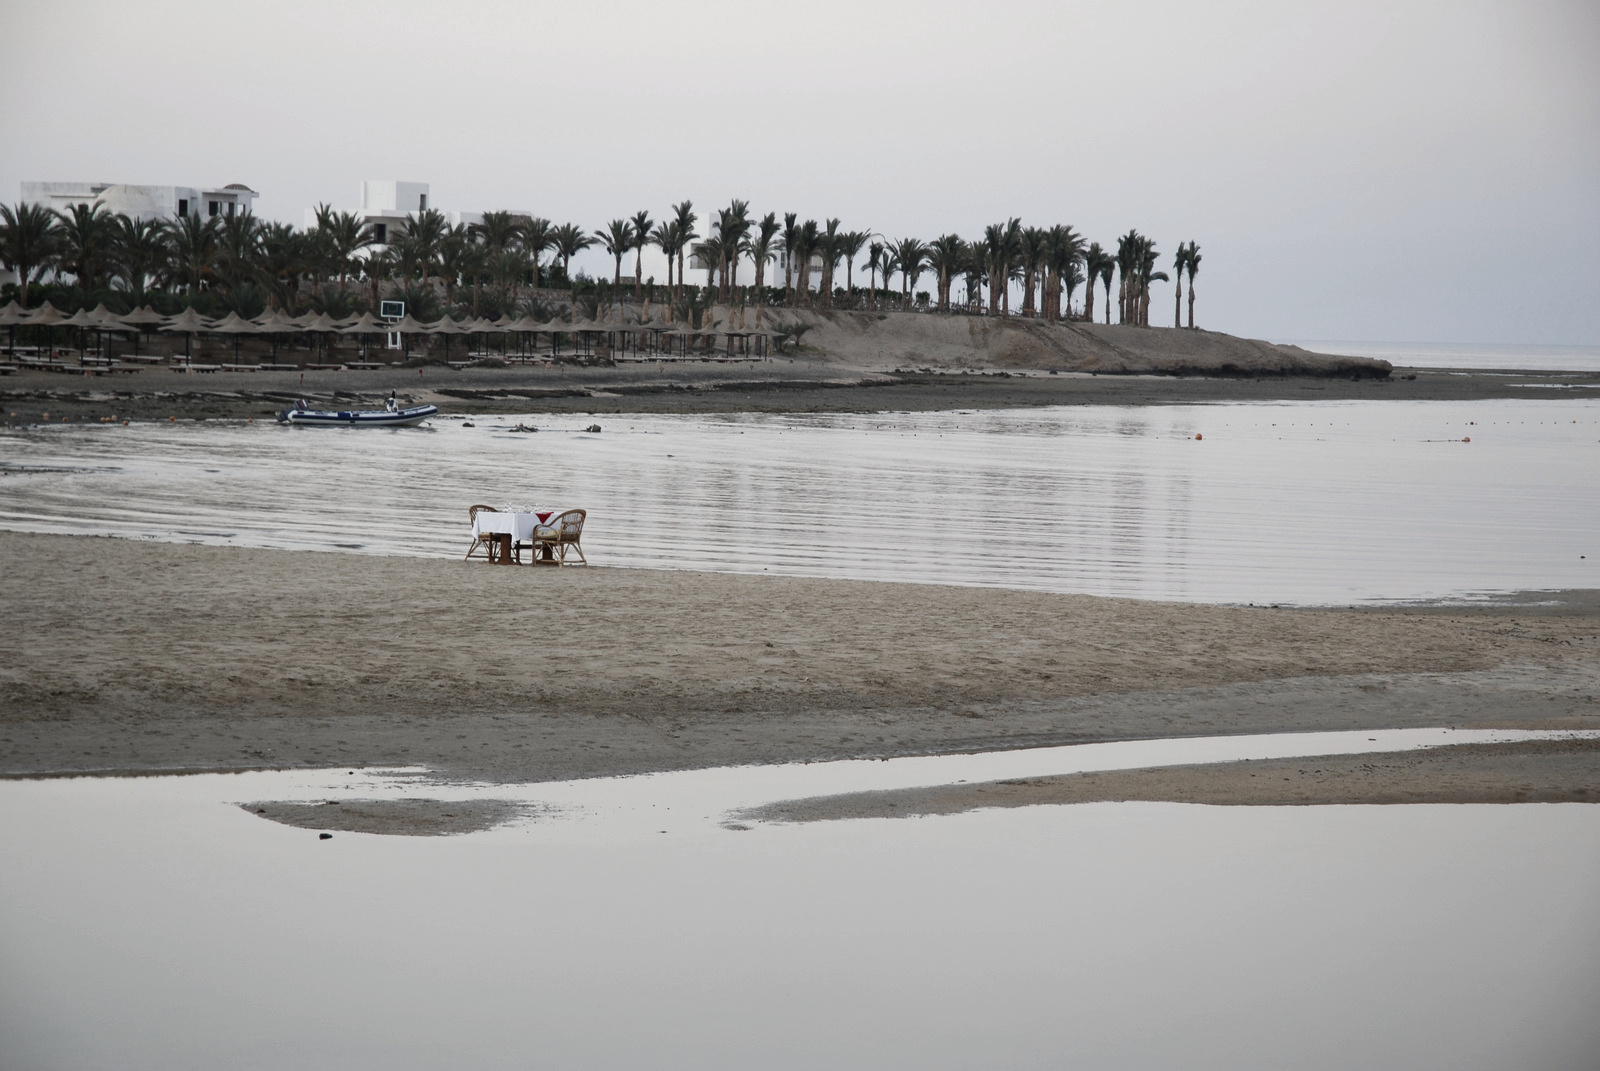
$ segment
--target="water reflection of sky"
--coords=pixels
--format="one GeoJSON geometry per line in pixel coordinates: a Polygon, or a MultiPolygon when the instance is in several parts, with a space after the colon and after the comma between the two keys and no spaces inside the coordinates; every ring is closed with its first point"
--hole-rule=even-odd
{"type": "MultiPolygon", "coordinates": [[[[0,1045],[6,1067],[440,1068],[1133,1068],[1488,1071],[1587,1067],[1600,1041],[1593,1009],[1600,1004],[1600,806],[1584,805],[1249,808],[1112,803],[984,811],[938,818],[721,828],[713,804],[812,783],[857,785],[856,771],[700,771],[531,788],[589,809],[588,814],[447,839],[317,833],[260,820],[234,802],[382,796],[384,775],[338,771],[0,782],[0,1045]]],[[[416,793],[455,800],[467,787],[433,784],[416,793]]],[[[1016,763],[1026,757],[970,756],[953,761],[1016,763]]],[[[1146,741],[1141,752],[1207,743],[1146,741]]]]}
{"type": "Polygon", "coordinates": [[[465,507],[475,502],[585,506],[591,513],[584,543],[599,564],[975,584],[1167,599],[1318,604],[1448,596],[1485,591],[1598,586],[1600,497],[1586,492],[1600,468],[1600,400],[1287,404],[1136,408],[1090,407],[943,413],[597,417],[605,432],[584,434],[587,417],[486,417],[409,431],[280,428],[268,422],[69,427],[7,431],[0,439],[0,524],[14,529],[93,532],[260,546],[444,555],[464,549],[465,507]],[[539,435],[510,432],[520,419],[541,426],[539,435]]]}

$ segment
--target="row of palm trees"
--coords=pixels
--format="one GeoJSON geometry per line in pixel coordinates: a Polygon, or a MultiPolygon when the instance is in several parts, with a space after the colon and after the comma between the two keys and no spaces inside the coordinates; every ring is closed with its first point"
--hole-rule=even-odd
{"type": "Polygon", "coordinates": [[[1201,259],[1197,243],[1179,244],[1171,276],[1159,269],[1155,242],[1133,230],[1117,239],[1114,252],[1084,239],[1072,226],[1024,227],[1016,217],[990,225],[970,241],[950,232],[928,242],[842,228],[840,219],[800,220],[796,213],[755,215],[741,199],[711,214],[702,235],[693,202],[684,200],[659,221],[643,210],[590,233],[576,225],[502,211],[486,212],[479,223],[452,225],[438,210],[422,210],[380,240],[377,228],[359,217],[321,205],[308,229],[259,219],[251,215],[150,221],[109,214],[101,205],[79,205],[57,213],[34,204],[0,205],[0,261],[17,272],[24,306],[31,286],[49,275],[71,277],[86,294],[118,285],[137,302],[151,289],[252,297],[294,314],[307,292],[324,298],[316,304],[348,306],[352,282],[364,287],[374,308],[387,287],[416,293],[442,289],[445,305],[470,304],[470,313],[515,309],[521,287],[572,286],[571,258],[597,245],[613,258],[612,298],[624,293],[624,262],[632,256],[634,298],[643,297],[643,256],[652,247],[666,256],[669,306],[679,306],[690,289],[693,300],[879,309],[880,303],[907,309],[928,304],[928,295],[915,291],[924,274],[933,278],[935,308],[1011,316],[1012,289],[1021,286],[1020,314],[1055,322],[1072,315],[1074,293],[1084,288],[1081,319],[1094,320],[1096,284],[1105,290],[1104,322],[1111,322],[1114,277],[1118,323],[1148,325],[1151,283],[1174,280],[1177,327],[1186,273],[1192,328],[1195,278],[1201,259]],[[767,285],[767,267],[782,259],[782,288],[767,285]],[[706,271],[705,290],[689,286],[689,268],[706,271]],[[754,272],[749,287],[741,285],[740,269],[748,261],[754,272]],[[869,276],[864,293],[855,286],[856,269],[869,276]],[[964,284],[964,302],[952,298],[956,282],[964,284]]]}

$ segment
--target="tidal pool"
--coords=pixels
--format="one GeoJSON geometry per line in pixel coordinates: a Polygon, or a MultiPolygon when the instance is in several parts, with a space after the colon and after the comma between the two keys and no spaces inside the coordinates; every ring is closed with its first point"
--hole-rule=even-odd
{"type": "Polygon", "coordinates": [[[1220,808],[1164,804],[1098,804],[983,811],[944,817],[722,828],[721,808],[799,793],[1244,756],[1386,749],[1530,735],[1409,731],[1082,746],[1020,753],[678,773],[529,787],[427,783],[416,771],[334,771],[0,782],[0,1045],[8,1066],[35,1068],[568,1068],[1059,1067],[1556,1069],[1587,1066],[1600,1045],[1600,807],[1590,805],[1220,808]],[[323,799],[425,792],[446,798],[507,793],[547,808],[486,833],[434,838],[317,833],[264,821],[234,804],[255,799],[323,799]]]}

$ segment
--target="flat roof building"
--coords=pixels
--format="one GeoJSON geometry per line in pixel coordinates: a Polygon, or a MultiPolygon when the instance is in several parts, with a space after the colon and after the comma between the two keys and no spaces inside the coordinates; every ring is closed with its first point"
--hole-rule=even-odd
{"type": "Polygon", "coordinates": [[[54,182],[32,181],[21,183],[21,200],[63,212],[76,205],[102,204],[108,212],[146,220],[169,220],[190,217],[228,217],[252,211],[257,192],[242,184],[235,183],[219,187],[190,187],[120,184],[101,182],[54,182]]]}
{"type": "MultiPolygon", "coordinates": [[[[360,206],[354,215],[374,227],[379,245],[388,245],[391,233],[403,233],[407,225],[407,218],[436,206],[430,204],[428,183],[387,180],[362,180],[360,192],[360,206]]],[[[483,218],[482,212],[439,210],[451,226],[479,223],[483,218]]],[[[308,230],[316,225],[316,209],[307,208],[304,217],[304,225],[308,230]]]]}

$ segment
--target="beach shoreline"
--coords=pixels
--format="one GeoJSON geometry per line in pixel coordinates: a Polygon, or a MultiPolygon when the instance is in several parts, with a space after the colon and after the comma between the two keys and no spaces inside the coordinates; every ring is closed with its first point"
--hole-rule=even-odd
{"type": "Polygon", "coordinates": [[[133,377],[72,378],[43,372],[26,372],[0,380],[0,427],[71,421],[263,420],[305,397],[315,408],[380,408],[393,390],[403,404],[433,404],[444,414],[515,414],[550,415],[898,412],[1026,408],[1085,405],[1152,406],[1294,401],[1461,401],[1600,397],[1600,373],[1471,371],[1440,369],[1401,370],[1387,379],[1304,376],[1202,376],[1027,372],[987,369],[972,371],[866,371],[784,359],[768,363],[640,365],[511,369],[394,368],[366,371],[220,372],[203,377],[150,368],[133,377]]]}
{"type": "Polygon", "coordinates": [[[442,778],[526,782],[732,765],[977,751],[1122,739],[1423,726],[1600,729],[1600,602],[1591,591],[1544,602],[1398,609],[1302,610],[1164,603],[995,589],[619,569],[501,569],[449,560],[266,550],[0,532],[9,622],[0,653],[0,776],[144,774],[273,768],[426,765],[442,778]],[[393,610],[395,591],[425,593],[413,610],[393,610]]]}

